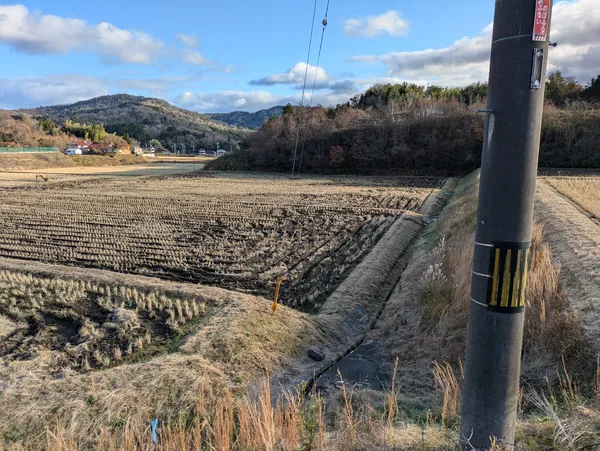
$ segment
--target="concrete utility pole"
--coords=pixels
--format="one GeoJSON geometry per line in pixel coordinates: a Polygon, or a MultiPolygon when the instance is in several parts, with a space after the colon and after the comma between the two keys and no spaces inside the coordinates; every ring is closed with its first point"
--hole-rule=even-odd
{"type": "Polygon", "coordinates": [[[487,104],[485,129],[473,267],[466,364],[463,394],[460,438],[462,449],[490,449],[492,438],[502,447],[514,444],[524,320],[525,297],[530,251],[531,232],[543,106],[552,0],[496,0],[487,104]]]}

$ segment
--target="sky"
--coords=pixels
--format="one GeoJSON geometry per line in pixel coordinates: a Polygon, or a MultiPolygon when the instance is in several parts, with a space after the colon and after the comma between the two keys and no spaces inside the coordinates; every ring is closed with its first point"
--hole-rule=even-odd
{"type": "MultiPolygon", "coordinates": [[[[377,83],[416,82],[424,85],[457,86],[487,80],[494,5],[494,0],[330,0],[319,66],[317,60],[327,0],[317,0],[313,40],[308,68],[306,63],[314,5],[314,0],[74,0],[34,0],[12,3],[0,0],[0,108],[20,108],[69,103],[109,94],[126,93],[160,98],[180,107],[202,112],[254,111],[285,103],[299,104],[302,100],[303,82],[307,73],[306,104],[336,105],[377,83]]],[[[600,74],[600,0],[574,0],[554,2],[551,39],[560,45],[550,50],[549,66],[583,83],[600,74]]]]}

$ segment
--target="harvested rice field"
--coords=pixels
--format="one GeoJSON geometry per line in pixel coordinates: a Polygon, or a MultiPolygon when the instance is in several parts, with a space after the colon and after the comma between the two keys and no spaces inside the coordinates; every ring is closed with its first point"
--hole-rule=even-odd
{"type": "Polygon", "coordinates": [[[314,178],[293,181],[283,176],[193,174],[184,176],[92,180],[38,185],[31,187],[7,189],[0,210],[0,257],[12,258],[107,270],[217,286],[257,295],[269,295],[278,276],[283,276],[282,297],[297,308],[310,310],[316,309],[349,272],[369,251],[395,220],[406,211],[418,211],[432,189],[440,186],[442,180],[434,178],[372,177],[314,178]]]}

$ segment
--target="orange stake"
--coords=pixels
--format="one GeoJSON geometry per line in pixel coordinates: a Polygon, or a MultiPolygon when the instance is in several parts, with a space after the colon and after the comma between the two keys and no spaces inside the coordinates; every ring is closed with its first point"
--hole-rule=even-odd
{"type": "Polygon", "coordinates": [[[275,293],[274,300],[272,307],[273,315],[274,315],[277,309],[278,305],[278,301],[280,290],[282,280],[280,275],[279,277],[278,275],[275,293]]]}

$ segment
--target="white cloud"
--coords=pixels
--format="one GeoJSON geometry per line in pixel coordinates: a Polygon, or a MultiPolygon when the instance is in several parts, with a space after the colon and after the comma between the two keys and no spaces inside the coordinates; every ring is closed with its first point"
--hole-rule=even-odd
{"type": "Polygon", "coordinates": [[[185,45],[191,47],[198,47],[200,44],[200,39],[197,35],[180,33],[176,35],[183,43],[185,45]]]}
{"type": "MultiPolygon", "coordinates": [[[[301,94],[296,94],[289,96],[283,96],[275,95],[267,91],[238,91],[228,90],[211,93],[198,93],[186,92],[177,97],[175,103],[179,106],[200,112],[214,113],[219,112],[230,112],[236,110],[249,111],[253,112],[262,109],[269,108],[276,105],[283,105],[288,103],[299,104],[301,99],[301,94]]],[[[349,97],[349,93],[338,93],[332,92],[316,93],[313,100],[313,105],[321,104],[326,106],[334,105],[348,101],[349,97]]]]}
{"type": "Polygon", "coordinates": [[[379,56],[367,55],[356,56],[349,60],[356,62],[369,63],[384,63],[388,68],[388,76],[432,82],[446,86],[456,86],[482,80],[486,80],[488,75],[491,38],[491,27],[486,27],[481,36],[473,38],[461,38],[448,47],[437,49],[430,49],[408,52],[393,52],[379,56]]]}
{"type": "Polygon", "coordinates": [[[93,76],[66,74],[41,77],[31,77],[19,79],[0,79],[0,108],[22,108],[71,103],[91,98],[110,94],[109,90],[103,81],[93,76]]]}
{"type": "Polygon", "coordinates": [[[121,29],[107,22],[103,22],[97,25],[91,25],[80,19],[65,18],[53,15],[42,15],[36,12],[31,12],[23,5],[0,6],[0,43],[7,43],[19,51],[35,54],[57,54],[75,51],[89,51],[99,54],[101,58],[109,62],[119,62],[137,64],[149,64],[164,50],[164,43],[144,33],[121,29]]]}
{"type": "MultiPolygon", "coordinates": [[[[351,58],[350,61],[364,63],[380,63],[387,66],[387,76],[421,80],[445,86],[459,86],[478,81],[485,81],[488,77],[492,27],[490,23],[477,37],[465,37],[456,41],[448,47],[407,52],[392,52],[381,55],[362,55],[351,58]]],[[[586,81],[600,73],[600,2],[596,0],[560,1],[554,5],[552,22],[551,39],[558,42],[558,48],[550,48],[549,67],[559,69],[566,75],[574,77],[580,81],[586,81]]]]}
{"type": "MultiPolygon", "coordinates": [[[[355,93],[357,88],[352,80],[344,79],[334,79],[329,76],[323,68],[309,65],[300,61],[296,65],[285,72],[250,81],[249,85],[270,86],[278,84],[293,85],[293,90],[300,91],[304,89],[304,82],[305,72],[307,78],[305,96],[305,104],[309,104],[314,85],[314,91],[318,93],[314,98],[328,94],[318,91],[330,91],[330,94],[355,93]]],[[[302,97],[300,96],[297,102],[301,102],[302,97]]],[[[313,104],[318,103],[313,100],[313,104]]]]}
{"type": "Polygon", "coordinates": [[[350,35],[366,37],[373,37],[385,34],[392,36],[406,36],[410,28],[409,23],[402,17],[398,11],[391,10],[377,16],[370,16],[364,19],[359,19],[353,18],[345,20],[344,29],[346,34],[350,35]]]}
{"type": "Polygon", "coordinates": [[[317,71],[317,66],[308,65],[308,72],[307,69],[307,64],[303,62],[299,62],[287,71],[282,73],[272,75],[259,79],[250,81],[250,85],[264,85],[269,86],[279,84],[303,84],[305,75],[306,72],[307,76],[307,85],[311,86],[315,78],[315,71],[317,83],[322,83],[328,81],[329,77],[323,68],[319,67],[317,71]]]}
{"type": "Polygon", "coordinates": [[[186,92],[177,97],[176,102],[180,106],[197,111],[206,112],[226,112],[238,109],[242,109],[246,111],[257,110],[264,108],[266,106],[272,106],[277,104],[280,98],[266,91],[252,91],[248,92],[229,90],[212,93],[198,93],[186,92]]]}
{"type": "Polygon", "coordinates": [[[208,65],[212,62],[206,58],[199,52],[194,50],[186,49],[183,53],[183,61],[189,64],[198,66],[201,65],[208,65]]]}
{"type": "Polygon", "coordinates": [[[577,1],[563,1],[556,3],[553,8],[551,35],[551,40],[558,42],[558,47],[550,49],[549,63],[551,68],[560,69],[564,75],[571,76],[581,81],[587,81],[600,74],[600,2],[596,0],[579,0],[577,1]]]}

